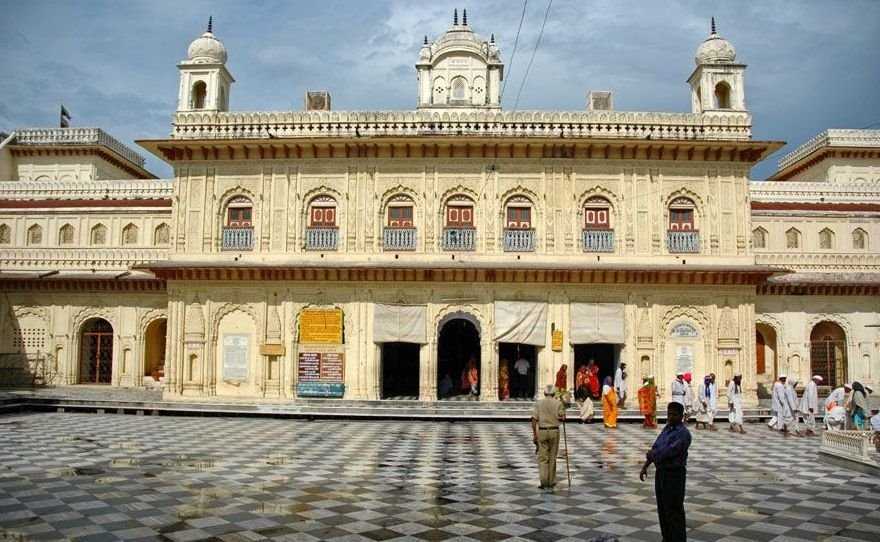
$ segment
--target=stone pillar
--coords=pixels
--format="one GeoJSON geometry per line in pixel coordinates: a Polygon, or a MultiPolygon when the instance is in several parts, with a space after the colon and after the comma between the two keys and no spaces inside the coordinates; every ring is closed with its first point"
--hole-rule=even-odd
{"type": "Polygon", "coordinates": [[[487,330],[481,330],[481,342],[480,377],[481,381],[480,390],[480,401],[498,401],[498,358],[497,343],[491,339],[487,330]]]}
{"type": "Polygon", "coordinates": [[[420,364],[420,382],[419,401],[437,401],[437,383],[436,352],[436,347],[435,336],[430,336],[429,342],[420,346],[419,362],[420,364]]]}

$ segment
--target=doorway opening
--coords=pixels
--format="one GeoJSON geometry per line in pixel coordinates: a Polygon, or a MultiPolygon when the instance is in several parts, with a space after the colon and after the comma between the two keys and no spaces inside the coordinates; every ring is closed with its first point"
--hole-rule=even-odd
{"type": "Polygon", "coordinates": [[[613,344],[602,343],[598,344],[574,344],[574,374],[576,375],[581,366],[588,366],[591,359],[598,368],[598,390],[593,389],[592,398],[597,399],[596,394],[601,394],[601,387],[606,377],[610,377],[612,381],[619,362],[619,358],[620,346],[613,344]]]}
{"type": "Polygon", "coordinates": [[[79,383],[86,384],[110,384],[112,379],[113,329],[109,322],[100,318],[96,318],[86,321],[83,325],[80,339],[81,349],[80,347],[79,383]]]}
{"type": "Polygon", "coordinates": [[[389,342],[381,344],[381,391],[380,398],[385,399],[417,400],[419,395],[420,353],[421,345],[413,343],[389,342]]]}
{"type": "Polygon", "coordinates": [[[167,332],[167,319],[161,318],[153,321],[147,326],[144,338],[144,377],[152,377],[157,383],[164,375],[165,355],[167,332]]]}
{"type": "Polygon", "coordinates": [[[475,325],[466,318],[455,318],[442,325],[438,340],[438,399],[447,399],[478,397],[481,384],[480,357],[480,335],[475,325]]]}
{"type": "Polygon", "coordinates": [[[828,321],[824,321],[815,325],[811,332],[810,343],[810,356],[811,374],[823,376],[823,383],[833,389],[842,385],[847,379],[847,359],[846,336],[845,332],[838,324],[828,321]]]}
{"type": "MultiPolygon", "coordinates": [[[[537,348],[533,345],[514,343],[498,343],[499,371],[503,371],[501,367],[507,366],[509,399],[531,399],[535,397],[537,358],[537,348]]],[[[499,400],[505,400],[505,392],[502,388],[502,382],[499,382],[499,400]]]]}

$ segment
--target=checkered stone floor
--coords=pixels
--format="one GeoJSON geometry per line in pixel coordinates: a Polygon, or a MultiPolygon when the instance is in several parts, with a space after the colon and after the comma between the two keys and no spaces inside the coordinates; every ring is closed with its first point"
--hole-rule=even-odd
{"type": "MultiPolygon", "coordinates": [[[[565,462],[560,462],[561,488],[554,494],[540,493],[529,427],[525,424],[355,421],[297,421],[255,418],[209,418],[47,413],[0,417],[0,540],[231,540],[428,540],[588,540],[593,539],[660,540],[651,481],[640,483],[637,476],[640,460],[656,434],[631,423],[609,431],[599,425],[569,425],[567,438],[572,459],[572,488],[565,490],[565,462]]],[[[880,479],[821,463],[817,458],[818,438],[784,438],[757,424],[744,436],[693,431],[686,503],[690,540],[718,541],[880,540],[880,479]]]]}

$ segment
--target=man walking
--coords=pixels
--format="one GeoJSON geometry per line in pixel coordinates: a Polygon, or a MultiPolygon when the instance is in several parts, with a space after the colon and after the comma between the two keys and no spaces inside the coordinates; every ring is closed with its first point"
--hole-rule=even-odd
{"type": "Polygon", "coordinates": [[[558,452],[560,436],[559,431],[560,422],[564,419],[564,407],[562,402],[554,397],[556,391],[553,385],[547,385],[544,394],[544,398],[536,402],[532,413],[531,422],[533,433],[533,442],[537,447],[540,482],[540,488],[546,491],[551,491],[556,484],[556,460],[558,452]]]}
{"type": "Polygon", "coordinates": [[[685,400],[687,393],[687,386],[684,381],[684,373],[680,372],[676,374],[676,378],[671,385],[671,401],[685,406],[685,400]]]}
{"type": "Polygon", "coordinates": [[[662,537],[663,542],[686,542],[686,526],[684,504],[686,481],[686,466],[691,435],[683,424],[684,408],[679,402],[669,402],[667,409],[667,424],[646,456],[646,460],[640,472],[640,481],[646,481],[648,468],[652,463],[656,466],[655,481],[655,493],[662,537]]]}
{"type": "Polygon", "coordinates": [[[823,381],[822,377],[818,375],[814,375],[811,380],[805,387],[803,395],[801,399],[800,410],[803,415],[804,422],[806,429],[806,434],[809,436],[815,435],[815,426],[816,428],[815,416],[818,410],[818,386],[823,381]]]}
{"type": "Polygon", "coordinates": [[[529,396],[529,379],[528,375],[530,368],[530,363],[524,356],[520,356],[514,363],[514,393],[515,397],[525,398],[529,396]]]}
{"type": "Polygon", "coordinates": [[[615,373],[614,382],[614,387],[618,397],[618,405],[621,409],[625,408],[626,396],[626,378],[627,376],[625,371],[627,363],[621,362],[615,373]]]}
{"type": "Polygon", "coordinates": [[[774,429],[782,432],[788,437],[788,431],[793,423],[793,414],[789,403],[785,385],[787,379],[787,375],[780,375],[778,379],[774,384],[772,391],[772,409],[775,414],[776,421],[774,429]]]}

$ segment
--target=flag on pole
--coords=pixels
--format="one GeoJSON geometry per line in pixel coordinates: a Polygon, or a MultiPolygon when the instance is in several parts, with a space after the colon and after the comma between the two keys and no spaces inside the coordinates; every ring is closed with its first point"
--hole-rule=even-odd
{"type": "Polygon", "coordinates": [[[71,117],[69,113],[61,103],[60,110],[60,127],[63,128],[69,127],[71,117]]]}

